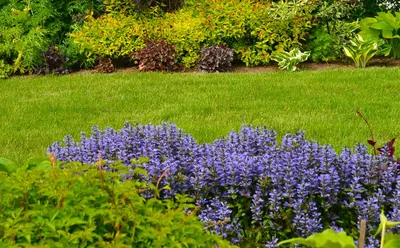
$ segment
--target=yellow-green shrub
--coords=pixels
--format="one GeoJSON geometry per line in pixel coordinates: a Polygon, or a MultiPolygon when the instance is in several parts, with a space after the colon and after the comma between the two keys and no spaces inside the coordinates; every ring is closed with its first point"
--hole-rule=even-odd
{"type": "Polygon", "coordinates": [[[312,11],[316,5],[307,4],[306,0],[298,0],[291,2],[267,3],[259,2],[251,0],[205,0],[198,4],[197,7],[204,21],[202,24],[207,34],[208,43],[217,44],[225,44],[234,48],[237,56],[248,65],[268,64],[271,52],[280,49],[289,50],[295,47],[301,46],[301,41],[305,39],[307,32],[312,26],[312,11]]]}
{"type": "Polygon", "coordinates": [[[236,57],[248,65],[257,65],[269,63],[271,52],[278,50],[290,50],[301,46],[312,26],[313,20],[312,12],[316,6],[315,4],[308,4],[306,0],[295,0],[291,2],[282,2],[277,3],[248,0],[203,0],[196,3],[191,2],[184,8],[172,13],[166,13],[155,18],[149,18],[139,21],[133,16],[126,16],[122,14],[112,15],[106,15],[97,19],[88,17],[82,29],[71,34],[80,48],[86,55],[88,59],[94,60],[96,56],[116,58],[124,57],[144,47],[146,40],[153,41],[164,40],[169,44],[175,46],[176,52],[180,62],[187,67],[192,67],[199,57],[201,48],[208,46],[219,45],[223,44],[234,49],[236,57]]]}
{"type": "Polygon", "coordinates": [[[85,54],[88,61],[94,62],[97,57],[109,58],[116,59],[129,57],[129,55],[144,47],[145,46],[144,37],[144,30],[141,24],[132,16],[116,15],[112,15],[108,14],[100,17],[96,19],[90,16],[88,16],[82,28],[70,34],[74,39],[75,44],[77,44],[81,52],[85,54]]]}
{"type": "Polygon", "coordinates": [[[250,48],[239,50],[242,60],[247,64],[264,64],[269,62],[271,52],[278,50],[289,50],[301,46],[312,26],[313,17],[311,13],[316,6],[308,3],[307,0],[297,0],[292,2],[285,2],[273,3],[270,5],[256,5],[254,13],[253,20],[250,19],[249,27],[250,35],[250,40],[255,40],[254,44],[250,48]],[[249,56],[249,49],[251,53],[249,56]]]}
{"type": "Polygon", "coordinates": [[[254,1],[250,0],[222,0],[218,1],[212,0],[205,0],[196,7],[203,20],[202,24],[205,32],[206,32],[208,41],[213,44],[225,43],[230,44],[245,37],[248,30],[249,19],[253,13],[253,8],[255,5],[254,1]]]}
{"type": "Polygon", "coordinates": [[[192,67],[195,63],[199,56],[201,48],[205,45],[206,38],[206,33],[201,23],[205,20],[200,16],[196,16],[192,9],[182,9],[172,13],[166,13],[164,17],[157,18],[146,23],[147,38],[150,40],[164,40],[169,44],[175,46],[175,50],[181,63],[188,67],[192,67]]]}

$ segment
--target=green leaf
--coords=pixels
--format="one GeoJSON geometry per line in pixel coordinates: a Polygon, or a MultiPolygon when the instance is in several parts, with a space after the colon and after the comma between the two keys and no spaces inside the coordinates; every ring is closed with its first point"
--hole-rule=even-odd
{"type": "Polygon", "coordinates": [[[51,168],[51,164],[48,158],[46,157],[35,157],[30,159],[23,165],[27,167],[26,170],[31,170],[40,169],[47,170],[51,168]]]}
{"type": "Polygon", "coordinates": [[[146,177],[148,177],[148,174],[146,170],[142,168],[138,167],[137,167],[133,170],[132,174],[134,175],[141,174],[145,176],[146,177]]]}
{"type": "Polygon", "coordinates": [[[353,56],[349,49],[350,48],[344,47],[343,48],[345,55],[351,58],[353,58],[353,56]]]}
{"type": "Polygon", "coordinates": [[[396,248],[400,247],[400,239],[393,239],[395,240],[391,240],[387,242],[386,241],[383,247],[384,248],[396,248]]]}
{"type": "MultiPolygon", "coordinates": [[[[390,232],[386,232],[388,233],[385,233],[385,245],[390,242],[394,242],[396,240],[400,240],[400,235],[396,235],[390,232]]],[[[399,245],[398,247],[400,247],[399,245]]]]}
{"type": "Polygon", "coordinates": [[[17,167],[14,162],[5,158],[1,158],[0,156],[0,171],[8,173],[12,173],[16,172],[17,168],[17,167]]]}
{"type": "Polygon", "coordinates": [[[385,215],[384,216],[384,212],[382,209],[380,216],[380,224],[376,233],[375,234],[376,237],[380,232],[382,232],[384,226],[386,228],[384,229],[389,229],[398,225],[400,225],[400,221],[398,222],[389,221],[385,215]]]}
{"type": "Polygon", "coordinates": [[[399,24],[398,24],[395,16],[390,12],[380,12],[376,14],[379,15],[375,18],[379,21],[382,21],[386,23],[391,27],[396,30],[400,28],[399,24]]]}
{"type": "Polygon", "coordinates": [[[327,229],[321,233],[314,234],[305,239],[303,238],[296,238],[280,242],[278,245],[279,246],[284,244],[293,243],[301,244],[318,248],[333,248],[331,247],[340,248],[356,248],[353,238],[349,236],[344,232],[340,232],[338,233],[331,229],[327,229]]]}
{"type": "Polygon", "coordinates": [[[384,29],[386,30],[382,30],[382,35],[383,37],[388,39],[395,38],[393,35],[393,30],[388,30],[384,29]]]}
{"type": "Polygon", "coordinates": [[[382,30],[388,30],[392,31],[393,29],[393,27],[387,23],[385,22],[377,22],[373,24],[372,23],[371,28],[382,30]]]}

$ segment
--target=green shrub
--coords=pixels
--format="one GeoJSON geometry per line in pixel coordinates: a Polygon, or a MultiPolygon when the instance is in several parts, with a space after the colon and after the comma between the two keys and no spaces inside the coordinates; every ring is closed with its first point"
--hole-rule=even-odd
{"type": "Polygon", "coordinates": [[[12,71],[12,67],[8,64],[3,61],[5,60],[0,60],[0,79],[6,79],[8,78],[12,71]]]}
{"type": "Polygon", "coordinates": [[[141,25],[134,17],[121,15],[114,15],[108,14],[95,19],[89,15],[82,28],[70,34],[73,38],[74,42],[79,48],[79,53],[85,55],[86,62],[85,63],[89,65],[94,65],[97,57],[114,59],[129,58],[129,55],[144,47],[145,43],[143,38],[144,30],[141,25]]]}
{"type": "MultiPolygon", "coordinates": [[[[1,197],[0,206],[0,243],[5,247],[140,247],[200,247],[232,247],[220,237],[204,231],[204,226],[195,215],[196,209],[192,203],[192,199],[182,195],[177,195],[174,200],[145,199],[140,194],[148,190],[165,190],[169,187],[158,189],[158,185],[150,185],[132,180],[121,182],[120,173],[127,172],[125,165],[114,164],[113,168],[119,172],[104,171],[100,161],[97,165],[64,164],[62,169],[58,168],[54,161],[42,160],[35,163],[28,163],[14,173],[0,173],[0,193],[1,197]],[[189,210],[193,213],[187,215],[184,212],[189,210]]],[[[147,174],[137,168],[133,174],[141,176],[137,173],[147,174]]]]}
{"type": "Polygon", "coordinates": [[[102,4],[96,0],[80,0],[72,1],[62,0],[58,1],[46,0],[12,0],[10,1],[3,1],[0,5],[0,58],[7,64],[12,66],[12,73],[31,73],[36,67],[40,66],[43,60],[40,54],[43,51],[51,44],[60,45],[65,38],[65,34],[71,30],[71,25],[77,26],[77,24],[87,12],[91,12],[95,15],[101,14],[101,8],[102,4]]]}
{"type": "MultiPolygon", "coordinates": [[[[119,13],[119,12],[123,13],[127,15],[135,15],[137,12],[139,8],[145,7],[140,4],[136,4],[135,1],[131,0],[104,0],[103,3],[105,7],[106,12],[111,13],[119,13]]],[[[137,1],[140,2],[144,2],[142,1],[137,1]]]]}
{"type": "Polygon", "coordinates": [[[359,26],[357,22],[350,23],[342,21],[336,21],[336,27],[330,30],[330,33],[328,33],[327,28],[323,26],[317,29],[313,35],[312,38],[307,45],[307,49],[311,50],[311,57],[313,61],[324,61],[326,62],[338,59],[343,58],[342,47],[350,44],[350,40],[354,39],[356,34],[355,32],[359,26]]]}
{"type": "Polygon", "coordinates": [[[352,17],[352,13],[356,7],[353,1],[345,0],[336,0],[334,1],[316,1],[316,8],[313,15],[317,20],[315,28],[307,39],[307,49],[311,51],[311,57],[313,61],[323,61],[327,62],[335,59],[343,58],[342,46],[348,44],[355,36],[355,32],[358,27],[358,22],[351,22],[352,17]]]}
{"type": "Polygon", "coordinates": [[[203,24],[209,42],[213,44],[226,44],[234,49],[238,58],[248,65],[257,65],[269,63],[271,52],[280,49],[289,50],[295,47],[301,46],[306,37],[307,33],[312,26],[312,10],[316,7],[303,0],[297,0],[293,2],[265,3],[248,0],[243,1],[235,0],[226,0],[218,1],[206,0],[197,6],[197,8],[205,20],[203,24]]]}
{"type": "Polygon", "coordinates": [[[87,69],[93,67],[95,62],[95,61],[91,60],[87,60],[87,57],[85,53],[85,49],[81,49],[78,44],[75,43],[73,37],[67,37],[64,41],[62,45],[60,45],[60,47],[66,57],[68,57],[68,61],[65,62],[65,67],[74,70],[78,70],[83,68],[87,69]]]}
{"type": "Polygon", "coordinates": [[[48,0],[41,1],[31,1],[28,3],[21,1],[12,1],[0,10],[0,58],[7,64],[12,66],[12,73],[21,73],[32,72],[35,67],[41,64],[42,60],[39,54],[47,48],[50,39],[61,27],[55,23],[52,25],[48,25],[47,30],[44,26],[52,19],[53,15],[51,11],[47,6],[51,2],[48,0]]]}
{"type": "Polygon", "coordinates": [[[158,12],[173,12],[179,9],[183,4],[185,0],[103,0],[103,3],[107,12],[110,13],[123,13],[126,15],[134,15],[139,14],[146,17],[147,16],[158,15],[158,12]]]}

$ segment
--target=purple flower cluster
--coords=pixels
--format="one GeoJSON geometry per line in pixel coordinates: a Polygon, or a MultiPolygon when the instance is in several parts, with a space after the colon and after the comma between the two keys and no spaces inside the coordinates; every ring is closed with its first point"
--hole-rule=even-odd
{"type": "Polygon", "coordinates": [[[68,161],[79,161],[83,163],[95,163],[99,152],[107,162],[119,160],[133,169],[139,164],[131,163],[133,159],[148,158],[140,166],[147,170],[149,182],[155,183],[163,172],[168,169],[168,173],[162,181],[163,185],[170,184],[171,192],[164,193],[163,197],[171,197],[177,194],[187,194],[196,199],[201,208],[199,217],[211,231],[222,235],[235,243],[242,242],[251,231],[262,232],[264,239],[258,242],[264,246],[272,247],[276,238],[280,240],[298,236],[304,237],[327,228],[341,229],[354,234],[358,228],[353,223],[358,223],[361,218],[367,219],[369,229],[378,226],[380,209],[384,209],[388,216],[394,219],[400,218],[400,184],[399,169],[393,158],[371,155],[364,145],[358,144],[353,151],[345,147],[339,156],[328,146],[322,146],[315,142],[306,140],[302,132],[286,135],[279,146],[275,131],[264,128],[245,126],[238,132],[232,132],[225,138],[216,140],[211,144],[199,144],[189,135],[184,133],[173,124],[165,123],[159,126],[126,124],[119,132],[109,128],[103,131],[95,127],[91,137],[86,137],[83,133],[80,142],[75,142],[71,136],[66,136],[63,143],[55,143],[47,150],[56,154],[57,160],[68,161]]]}

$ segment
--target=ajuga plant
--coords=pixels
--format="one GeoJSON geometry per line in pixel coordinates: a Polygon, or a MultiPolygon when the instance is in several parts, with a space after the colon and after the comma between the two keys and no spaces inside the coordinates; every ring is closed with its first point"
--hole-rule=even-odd
{"type": "MultiPolygon", "coordinates": [[[[190,136],[172,124],[165,123],[159,126],[147,125],[133,125],[127,124],[119,131],[109,128],[103,131],[95,127],[91,136],[82,135],[79,143],[70,136],[66,136],[63,143],[57,142],[48,148],[62,161],[79,161],[84,164],[96,162],[98,152],[103,155],[105,171],[112,170],[112,161],[120,161],[132,171],[138,168],[145,169],[149,175],[138,178],[129,171],[122,176],[124,180],[143,180],[152,184],[158,184],[161,188],[168,185],[172,190],[160,192],[160,198],[171,199],[178,194],[186,194],[193,198],[199,207],[198,215],[208,230],[221,235],[233,243],[243,247],[264,247],[268,243],[272,247],[277,244],[277,240],[284,240],[300,236],[305,237],[329,228],[336,230],[342,229],[353,237],[359,236],[357,224],[361,218],[367,220],[367,236],[373,235],[372,229],[379,225],[379,212],[383,208],[390,219],[400,219],[400,168],[390,154],[384,153],[376,155],[370,154],[367,147],[358,143],[353,150],[345,147],[339,155],[328,145],[321,145],[316,142],[305,139],[304,133],[287,134],[279,143],[275,131],[262,127],[243,126],[242,129],[210,144],[199,144],[190,136]],[[169,173],[158,182],[161,174],[168,169],[169,173]]],[[[367,239],[367,244],[377,248],[375,239],[367,239]]],[[[148,191],[141,194],[146,198],[155,197],[152,192],[148,191]]]]}
{"type": "Polygon", "coordinates": [[[68,58],[62,54],[62,53],[61,49],[57,46],[52,46],[48,47],[47,51],[41,53],[42,59],[43,57],[44,64],[43,66],[36,69],[35,72],[38,74],[65,74],[70,73],[69,69],[65,68],[65,64],[68,60],[68,58]]]}
{"type": "MultiPolygon", "coordinates": [[[[152,247],[200,247],[233,247],[219,236],[203,230],[203,225],[195,214],[197,210],[192,199],[184,195],[177,195],[173,198],[161,200],[157,196],[159,191],[168,190],[168,187],[150,184],[135,180],[121,181],[121,173],[128,173],[129,168],[117,163],[108,166],[113,170],[104,170],[103,166],[104,162],[100,155],[96,164],[88,165],[77,163],[64,164],[61,169],[55,158],[37,160],[36,167],[29,163],[10,173],[5,173],[0,170],[0,242],[3,247],[137,247],[141,248],[152,247]],[[146,199],[140,193],[149,191],[154,192],[155,197],[146,199]]],[[[139,178],[148,175],[143,169],[138,168],[129,173],[139,178]]],[[[158,179],[160,181],[169,171],[165,171],[158,179]]]]}
{"type": "Polygon", "coordinates": [[[206,47],[202,49],[200,57],[197,62],[197,66],[201,71],[210,72],[227,72],[232,70],[233,54],[234,50],[224,45],[215,45],[217,46],[206,47]]]}
{"type": "Polygon", "coordinates": [[[138,51],[134,54],[131,55],[136,57],[134,58],[139,61],[139,67],[140,71],[165,71],[169,72],[182,70],[182,66],[178,65],[177,58],[174,46],[168,44],[164,39],[160,41],[150,41],[146,42],[146,47],[138,51]]]}
{"type": "Polygon", "coordinates": [[[113,73],[115,70],[114,66],[112,62],[111,58],[98,58],[98,63],[95,68],[98,72],[107,73],[113,73]]]}

